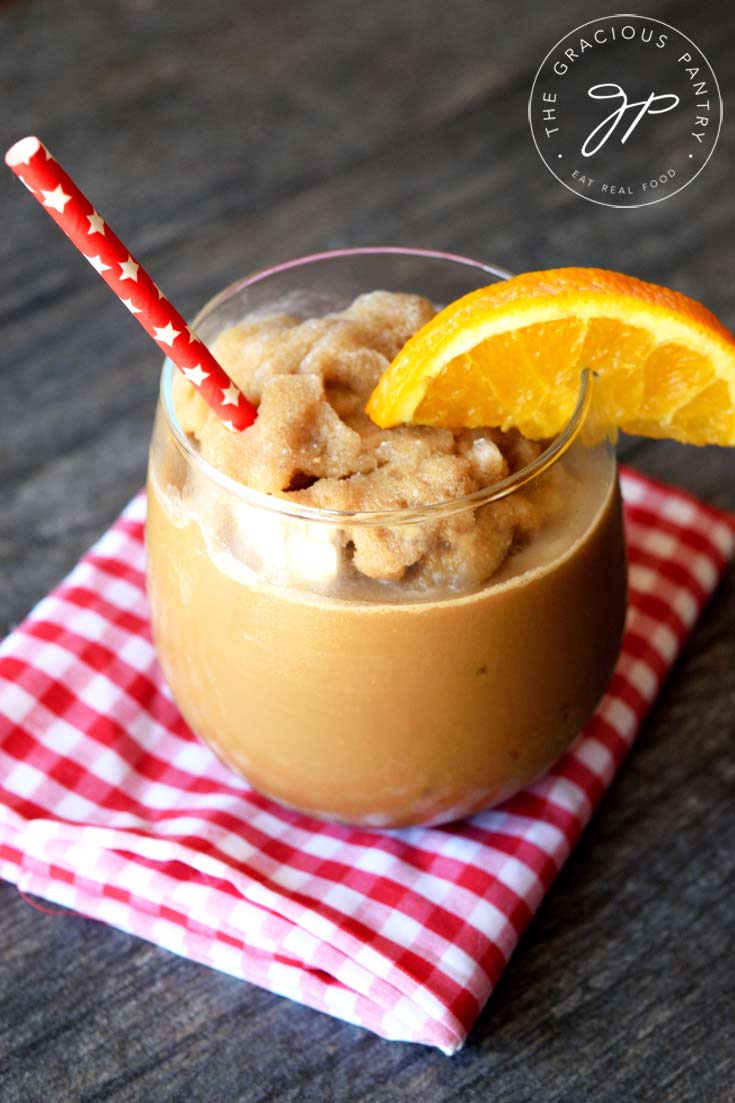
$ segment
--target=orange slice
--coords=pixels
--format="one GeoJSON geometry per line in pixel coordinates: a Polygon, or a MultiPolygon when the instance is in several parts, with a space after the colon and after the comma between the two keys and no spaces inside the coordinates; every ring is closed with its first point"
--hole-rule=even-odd
{"type": "Polygon", "coordinates": [[[581,370],[588,367],[598,373],[598,398],[607,420],[624,431],[696,444],[735,444],[735,337],[709,310],[681,293],[614,272],[592,268],[568,268],[529,273],[477,290],[450,304],[410,338],[378,382],[365,410],[381,428],[406,423],[461,427],[498,426],[515,427],[532,440],[556,435],[570,418],[578,396],[581,370]]]}

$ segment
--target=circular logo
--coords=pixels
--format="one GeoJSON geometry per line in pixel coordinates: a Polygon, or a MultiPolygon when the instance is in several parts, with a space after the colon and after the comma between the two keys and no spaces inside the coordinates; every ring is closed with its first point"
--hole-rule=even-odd
{"type": "Polygon", "coordinates": [[[715,74],[703,53],[688,37],[666,23],[646,16],[622,14],[595,19],[571,31],[550,50],[535,76],[529,100],[529,121],[535,146],[551,174],[568,189],[594,203],[618,207],[639,207],[669,198],[687,186],[704,168],[716,146],[722,119],[722,102],[715,74]]]}

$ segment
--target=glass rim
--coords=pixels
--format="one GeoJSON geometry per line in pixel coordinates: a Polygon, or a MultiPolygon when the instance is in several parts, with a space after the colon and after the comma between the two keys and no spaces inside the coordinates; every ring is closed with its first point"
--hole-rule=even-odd
{"type": "MultiPolygon", "coordinates": [[[[249,506],[287,517],[311,522],[345,526],[409,524],[439,518],[482,506],[508,496],[552,466],[567,450],[579,434],[591,404],[592,374],[588,369],[581,372],[580,386],[575,407],[567,423],[534,460],[503,479],[465,495],[416,507],[363,511],[330,509],[293,502],[249,487],[216,468],[196,448],[181,427],[173,405],[172,381],[176,367],[167,357],[163,364],[160,387],[160,399],[168,427],[179,449],[187,459],[209,479],[249,506]]],[[[459,255],[426,249],[395,246],[366,246],[315,253],[261,269],[228,285],[203,306],[191,323],[193,330],[220,305],[245,288],[287,270],[319,262],[364,255],[399,255],[446,261],[478,269],[490,273],[500,280],[510,278],[511,274],[504,269],[459,255]]]]}

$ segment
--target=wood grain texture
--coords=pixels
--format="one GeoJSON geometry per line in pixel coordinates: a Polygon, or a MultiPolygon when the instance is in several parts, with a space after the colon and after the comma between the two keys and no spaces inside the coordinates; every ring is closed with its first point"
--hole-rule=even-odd
{"type": "MultiPolygon", "coordinates": [[[[550,46],[569,29],[609,8],[577,0],[549,6],[532,0],[314,0],[287,6],[269,1],[10,0],[0,6],[3,149],[23,133],[38,131],[185,314],[245,271],[297,254],[346,244],[401,243],[461,250],[515,270],[587,263],[629,271],[692,293],[735,325],[732,276],[734,131],[726,126],[713,160],[695,184],[664,204],[626,211],[597,207],[569,194],[550,177],[533,148],[524,114],[534,70],[550,46]]],[[[0,886],[0,1098],[8,1103],[127,1101],[447,1101],[714,1103],[735,1099],[734,982],[726,957],[733,933],[733,576],[713,598],[618,778],[524,939],[464,1050],[451,1061],[422,1047],[390,1043],[77,916],[38,914],[9,885],[0,886]]],[[[9,174],[0,180],[1,429],[0,630],[17,622],[107,526],[143,480],[159,367],[157,352],[9,174]]],[[[625,439],[620,454],[645,471],[685,486],[714,504],[735,508],[733,454],[625,439]]],[[[645,9],[693,37],[716,67],[727,106],[735,100],[734,7],[706,0],[696,6],[651,1],[645,9]]]]}

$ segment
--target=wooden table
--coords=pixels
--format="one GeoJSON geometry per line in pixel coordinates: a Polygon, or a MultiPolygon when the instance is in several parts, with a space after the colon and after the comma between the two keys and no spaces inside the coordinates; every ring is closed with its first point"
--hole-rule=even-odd
{"type": "MultiPolygon", "coordinates": [[[[533,147],[524,113],[533,73],[552,43],[593,14],[582,0],[553,5],[526,0],[312,0],[300,4],[135,0],[5,0],[1,5],[3,145],[37,130],[186,314],[247,270],[291,256],[347,244],[406,243],[465,252],[516,270],[588,263],[619,269],[693,293],[733,325],[733,127],[698,180],[667,203],[624,211],[588,204],[552,180],[533,147]]],[[[422,1047],[391,1043],[74,915],[46,916],[30,908],[10,885],[0,886],[0,1096],[6,1103],[194,1100],[476,1100],[709,1102],[735,1099],[733,984],[723,956],[733,931],[732,856],[733,578],[712,599],[619,777],[534,921],[462,1053],[451,1060],[422,1047]]],[[[0,313],[3,319],[1,626],[9,630],[106,527],[143,481],[160,357],[9,173],[1,178],[0,313]]],[[[632,439],[620,446],[622,457],[719,505],[735,508],[732,455],[632,439]]],[[[727,109],[733,111],[735,8],[705,0],[693,8],[651,0],[645,9],[693,36],[719,72],[727,109]]]]}

